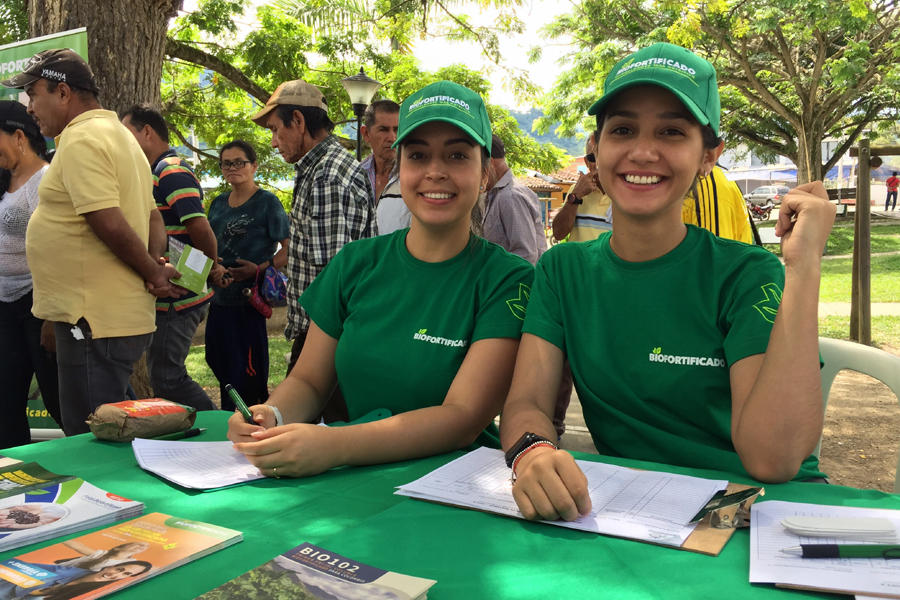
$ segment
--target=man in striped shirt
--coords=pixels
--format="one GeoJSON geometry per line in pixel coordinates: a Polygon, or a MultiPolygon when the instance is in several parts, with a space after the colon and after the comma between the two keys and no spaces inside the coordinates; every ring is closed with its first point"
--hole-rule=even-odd
{"type": "MultiPolygon", "coordinates": [[[[209,278],[220,283],[224,268],[217,261],[217,243],[202,206],[202,190],[195,175],[188,165],[169,145],[169,130],[162,115],[147,105],[135,105],[125,112],[121,122],[134,135],[151,166],[153,175],[153,196],[164,222],[169,244],[174,240],[201,250],[215,264],[209,278]]],[[[147,356],[148,368],[152,387],[157,396],[202,410],[211,410],[215,407],[202,387],[191,378],[184,365],[193,336],[207,313],[213,292],[207,288],[202,294],[191,293],[180,298],[156,298],[156,329],[147,356]]]]}

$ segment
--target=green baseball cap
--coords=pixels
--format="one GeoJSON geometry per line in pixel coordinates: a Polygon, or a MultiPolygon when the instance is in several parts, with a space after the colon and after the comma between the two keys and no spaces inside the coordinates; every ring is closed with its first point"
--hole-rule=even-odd
{"type": "Polygon", "coordinates": [[[655,85],[665,88],[677,96],[701,125],[709,125],[719,136],[720,104],[715,68],[707,61],[682,47],[660,42],[642,49],[621,60],[614,66],[605,80],[603,96],[588,109],[588,115],[597,115],[616,94],[629,87],[637,85],[655,85]]]}
{"type": "Polygon", "coordinates": [[[480,95],[468,88],[453,82],[444,80],[427,85],[410,96],[401,103],[397,138],[392,147],[396,147],[416,128],[429,122],[442,121],[457,126],[474,139],[476,143],[484,147],[490,152],[491,148],[492,134],[490,120],[483,101],[480,95]]]}

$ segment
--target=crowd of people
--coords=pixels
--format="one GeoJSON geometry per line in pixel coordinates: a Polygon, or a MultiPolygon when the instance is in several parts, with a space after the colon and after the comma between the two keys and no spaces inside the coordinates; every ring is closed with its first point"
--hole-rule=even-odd
{"type": "MultiPolygon", "coordinates": [[[[537,197],[514,180],[480,95],[450,80],[429,84],[398,103],[383,99],[368,107],[361,132],[373,154],[360,164],[335,138],[327,100],[317,87],[301,80],[283,82],[252,120],[271,132],[272,145],[296,171],[290,214],[253,180],[258,166],[255,148],[238,139],[220,148],[222,174],[230,188],[203,210],[202,191],[188,164],[170,149],[165,119],[149,106],[137,105],[120,116],[102,109],[88,64],[69,50],[49,50],[36,55],[22,74],[0,83],[26,91],[29,109],[0,105],[0,167],[9,171],[0,205],[0,242],[7,250],[0,264],[4,352],[32,346],[21,374],[51,370],[54,345],[61,423],[66,434],[86,432],[85,417],[100,404],[124,399],[132,364],[146,350],[156,394],[202,410],[213,405],[183,367],[187,346],[207,311],[206,358],[221,385],[232,384],[251,406],[252,423],[236,412],[229,419],[228,438],[268,477],[302,477],[338,466],[390,462],[482,444],[505,448],[516,501],[526,518],[573,519],[591,509],[583,474],[558,443],[573,380],[596,448],[604,454],[727,471],[766,481],[825,478],[811,453],[823,427],[817,337],[819,262],[835,213],[820,182],[801,185],[784,197],[778,219],[784,266],[770,252],[748,243],[746,211],[725,208],[727,182],[715,166],[723,147],[716,73],[708,62],[683,48],[660,42],[636,52],[615,65],[590,113],[597,120],[584,157],[589,171],[574,185],[554,223],[554,236],[571,240],[548,250],[537,197]],[[287,378],[269,393],[265,319],[248,300],[269,266],[287,275],[288,336],[292,346],[287,378]],[[187,294],[165,255],[171,244],[191,244],[214,261],[207,291],[187,294]],[[48,167],[38,130],[56,141],[56,154],[48,167]],[[321,420],[350,422],[344,427],[316,427],[321,420]]],[[[27,433],[4,433],[3,441],[27,442],[27,433]]],[[[222,408],[234,409],[223,392],[222,408]]]]}

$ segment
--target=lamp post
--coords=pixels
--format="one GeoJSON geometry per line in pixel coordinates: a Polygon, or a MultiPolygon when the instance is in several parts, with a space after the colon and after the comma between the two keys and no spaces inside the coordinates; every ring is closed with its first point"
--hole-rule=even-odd
{"type": "Polygon", "coordinates": [[[361,160],[361,120],[368,105],[371,101],[375,93],[383,84],[367,76],[361,67],[358,74],[342,79],[341,83],[345,89],[350,99],[357,121],[357,141],[356,154],[357,160],[361,160]]]}

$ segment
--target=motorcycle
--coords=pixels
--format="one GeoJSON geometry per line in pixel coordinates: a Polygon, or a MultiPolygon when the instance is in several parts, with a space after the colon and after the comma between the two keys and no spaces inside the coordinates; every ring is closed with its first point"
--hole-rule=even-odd
{"type": "Polygon", "coordinates": [[[748,201],[747,206],[750,214],[753,220],[760,221],[768,220],[771,212],[775,205],[770,201],[763,205],[757,205],[748,201]]]}

